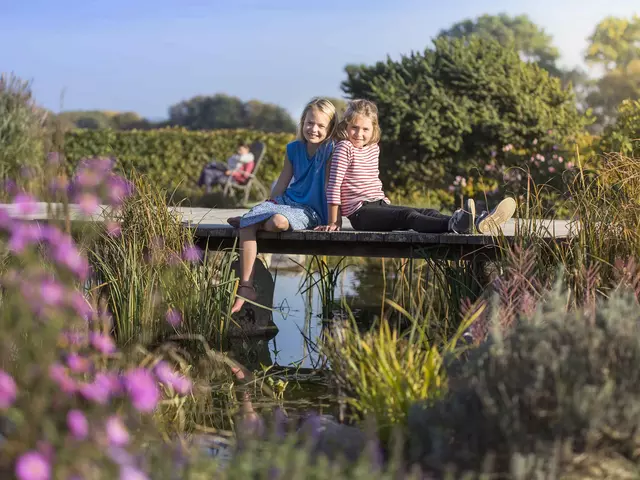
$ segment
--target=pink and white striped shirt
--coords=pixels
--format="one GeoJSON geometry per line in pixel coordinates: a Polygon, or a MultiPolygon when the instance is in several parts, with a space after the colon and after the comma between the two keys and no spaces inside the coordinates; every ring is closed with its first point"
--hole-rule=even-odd
{"type": "Polygon", "coordinates": [[[331,162],[330,175],[326,193],[327,203],[341,206],[341,212],[343,216],[349,216],[358,210],[366,200],[370,202],[382,200],[390,204],[384,193],[382,183],[379,177],[379,154],[380,150],[377,144],[369,145],[362,148],[357,148],[349,141],[343,140],[336,145],[331,162]]]}

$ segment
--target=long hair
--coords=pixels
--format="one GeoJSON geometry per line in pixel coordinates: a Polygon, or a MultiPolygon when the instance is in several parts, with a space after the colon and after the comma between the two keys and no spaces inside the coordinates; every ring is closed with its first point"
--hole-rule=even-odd
{"type": "Polygon", "coordinates": [[[370,119],[373,127],[372,137],[368,144],[374,144],[379,142],[381,137],[381,130],[379,126],[378,113],[378,107],[371,101],[363,99],[356,99],[349,102],[348,106],[342,119],[339,123],[336,132],[336,139],[343,140],[348,140],[348,135],[347,130],[349,123],[353,122],[356,117],[361,116],[370,119]]]}
{"type": "Polygon", "coordinates": [[[327,115],[329,119],[329,124],[327,127],[327,136],[325,141],[332,139],[335,135],[338,121],[337,120],[337,114],[336,109],[333,103],[327,99],[320,97],[314,97],[304,108],[299,121],[296,134],[297,139],[306,142],[303,133],[303,129],[306,116],[310,110],[315,109],[327,115]]]}

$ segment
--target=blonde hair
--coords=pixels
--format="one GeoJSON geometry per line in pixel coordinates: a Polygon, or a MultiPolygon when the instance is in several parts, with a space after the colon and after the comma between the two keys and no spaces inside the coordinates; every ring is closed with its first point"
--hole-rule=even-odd
{"type": "Polygon", "coordinates": [[[368,144],[375,144],[379,142],[381,137],[381,130],[379,126],[378,113],[378,109],[374,102],[363,99],[357,99],[350,101],[344,115],[337,128],[336,133],[336,138],[340,140],[349,140],[347,130],[349,123],[353,122],[357,116],[361,116],[367,118],[371,121],[373,129],[372,137],[368,144]]]}
{"type": "Polygon", "coordinates": [[[303,129],[306,116],[309,111],[313,109],[325,114],[329,117],[329,124],[327,127],[327,136],[325,141],[332,139],[334,137],[337,126],[337,114],[336,109],[333,103],[327,99],[320,97],[314,97],[304,108],[297,127],[296,135],[297,139],[306,142],[306,140],[303,134],[303,129]]]}

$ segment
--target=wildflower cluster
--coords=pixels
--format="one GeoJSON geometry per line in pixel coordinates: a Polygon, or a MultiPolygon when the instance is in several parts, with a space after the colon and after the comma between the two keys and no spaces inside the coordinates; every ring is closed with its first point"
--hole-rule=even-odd
{"type": "MultiPolygon", "coordinates": [[[[0,447],[4,451],[0,463],[0,477],[14,475],[21,480],[44,480],[52,478],[97,478],[97,472],[115,478],[147,478],[147,464],[137,452],[144,435],[143,416],[152,414],[161,400],[163,390],[168,389],[180,395],[187,395],[192,389],[191,381],[173,369],[169,363],[162,361],[141,366],[117,347],[112,337],[113,324],[109,312],[95,302],[84,288],[92,273],[87,259],[71,235],[54,224],[39,224],[18,217],[35,213],[39,207],[36,198],[24,192],[16,192],[13,204],[0,209],[0,252],[5,255],[4,270],[0,272],[0,327],[3,333],[0,343],[0,447]],[[69,455],[71,451],[83,452],[77,455],[69,455]]],[[[77,202],[86,214],[94,213],[100,203],[118,207],[131,192],[130,184],[113,173],[113,160],[96,159],[83,162],[74,178],[66,188],[71,201],[77,202]]]]}

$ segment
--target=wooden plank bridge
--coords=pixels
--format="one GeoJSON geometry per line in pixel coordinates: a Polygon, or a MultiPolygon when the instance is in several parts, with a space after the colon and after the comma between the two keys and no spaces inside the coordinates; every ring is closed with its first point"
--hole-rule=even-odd
{"type": "MultiPolygon", "coordinates": [[[[498,248],[514,240],[518,231],[533,229],[545,241],[554,242],[561,241],[572,234],[573,227],[568,221],[556,220],[537,220],[533,228],[529,220],[511,220],[504,225],[502,237],[493,237],[488,235],[428,234],[411,231],[377,232],[353,231],[347,218],[343,218],[343,229],[337,232],[295,231],[277,233],[259,232],[257,237],[259,253],[299,254],[340,256],[408,258],[424,257],[449,258],[471,258],[480,256],[488,259],[494,257],[498,248]]],[[[205,248],[218,250],[237,247],[238,231],[225,223],[228,217],[242,215],[247,209],[219,209],[180,207],[170,207],[172,211],[179,217],[186,227],[192,229],[196,243],[205,248]]],[[[48,220],[47,204],[39,203],[33,213],[22,215],[14,204],[0,204],[0,209],[5,209],[11,216],[31,220],[48,220]]],[[[100,213],[89,217],[81,213],[76,205],[70,205],[70,217],[72,221],[101,221],[103,217],[100,213]]]]}

